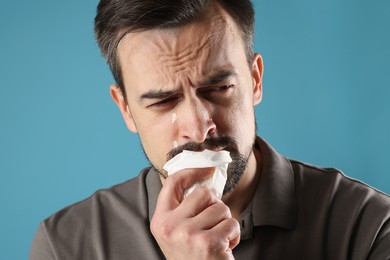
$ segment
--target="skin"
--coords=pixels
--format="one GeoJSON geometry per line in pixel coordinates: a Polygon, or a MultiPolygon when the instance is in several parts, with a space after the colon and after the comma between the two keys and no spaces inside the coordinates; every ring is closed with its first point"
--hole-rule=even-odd
{"type": "Polygon", "coordinates": [[[252,197],[260,177],[261,161],[260,151],[252,150],[255,133],[254,106],[261,102],[262,94],[262,78],[263,66],[261,56],[257,53],[249,66],[245,53],[244,46],[237,27],[233,20],[223,8],[214,3],[202,17],[181,27],[172,29],[159,29],[127,34],[118,45],[118,53],[127,95],[126,101],[118,86],[111,85],[111,95],[118,106],[130,131],[139,134],[144,149],[153,166],[160,171],[167,160],[167,154],[173,147],[190,142],[202,143],[209,137],[231,136],[238,142],[240,153],[248,155],[248,163],[244,173],[234,190],[219,199],[210,191],[200,187],[183,200],[184,191],[197,182],[209,177],[214,169],[189,169],[178,172],[166,179],[161,179],[163,184],[151,225],[151,230],[167,259],[233,259],[232,250],[239,242],[240,231],[239,224],[235,219],[245,208],[252,197]]]}

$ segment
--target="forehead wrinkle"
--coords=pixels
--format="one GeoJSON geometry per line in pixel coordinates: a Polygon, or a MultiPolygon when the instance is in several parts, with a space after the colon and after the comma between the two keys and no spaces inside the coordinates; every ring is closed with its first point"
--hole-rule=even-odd
{"type": "Polygon", "coordinates": [[[209,37],[203,37],[204,39],[199,43],[201,44],[194,44],[193,42],[189,44],[186,44],[189,46],[184,47],[184,50],[179,50],[177,47],[177,42],[176,40],[172,49],[172,53],[168,53],[169,51],[166,53],[168,54],[162,54],[161,57],[162,61],[169,60],[179,59],[179,60],[185,57],[194,52],[198,53],[205,45],[209,43],[209,39],[211,35],[207,36],[209,37]]]}
{"type": "Polygon", "coordinates": [[[153,72],[150,76],[160,81],[161,85],[179,86],[184,84],[183,80],[198,81],[197,78],[207,76],[208,72],[225,64],[224,60],[228,58],[229,54],[219,50],[223,42],[229,41],[236,37],[237,33],[234,29],[236,25],[229,15],[222,9],[216,9],[212,12],[210,8],[203,17],[191,23],[180,27],[168,29],[154,29],[146,31],[128,33],[121,41],[118,47],[118,51],[122,52],[123,60],[119,61],[127,64],[132,63],[131,67],[141,69],[146,72],[153,72]],[[155,56],[150,61],[149,65],[144,68],[140,68],[137,64],[137,60],[150,57],[153,52],[155,56]]]}
{"type": "MultiPolygon", "coordinates": [[[[170,47],[170,53],[163,53],[159,54],[159,60],[160,64],[165,64],[162,67],[165,73],[172,74],[183,72],[197,72],[201,75],[204,75],[209,60],[215,59],[216,55],[220,56],[219,50],[215,49],[224,41],[227,41],[232,29],[230,25],[223,16],[213,21],[211,28],[208,28],[207,35],[195,42],[193,41],[189,42],[185,40],[185,45],[178,50],[177,46],[184,41],[180,41],[179,37],[174,40],[169,40],[163,41],[164,46],[167,42],[170,47]],[[196,63],[192,64],[190,63],[195,61],[196,63]]],[[[195,35],[200,35],[195,33],[191,30],[189,31],[195,35]]]]}
{"type": "Polygon", "coordinates": [[[165,65],[167,69],[171,70],[172,73],[179,73],[180,71],[184,71],[193,70],[195,66],[191,66],[191,62],[193,62],[197,57],[198,59],[198,64],[200,65],[204,63],[204,56],[209,56],[209,50],[207,50],[208,47],[206,46],[208,41],[207,40],[199,46],[195,48],[190,47],[178,56],[170,55],[164,56],[166,57],[161,57],[160,62],[165,65]]]}

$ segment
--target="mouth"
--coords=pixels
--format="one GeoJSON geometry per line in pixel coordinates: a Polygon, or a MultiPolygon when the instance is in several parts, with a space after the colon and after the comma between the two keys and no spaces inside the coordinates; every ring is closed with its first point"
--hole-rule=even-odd
{"type": "Polygon", "coordinates": [[[174,157],[178,154],[182,152],[183,150],[196,151],[200,152],[206,149],[216,152],[218,152],[224,150],[231,152],[238,150],[237,149],[237,143],[233,140],[235,139],[225,136],[227,137],[211,138],[206,140],[202,143],[198,143],[190,142],[180,146],[173,148],[167,155],[168,160],[174,157]]]}
{"type": "Polygon", "coordinates": [[[207,149],[215,152],[223,151],[221,150],[225,150],[225,148],[223,147],[217,147],[219,148],[215,148],[207,149]]]}

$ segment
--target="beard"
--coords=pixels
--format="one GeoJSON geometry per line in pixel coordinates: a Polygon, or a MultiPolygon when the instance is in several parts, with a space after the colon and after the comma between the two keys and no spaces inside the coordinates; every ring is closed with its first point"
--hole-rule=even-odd
{"type": "MultiPolygon", "coordinates": [[[[230,152],[230,155],[233,161],[229,165],[227,171],[227,180],[224,188],[223,195],[224,195],[232,191],[237,185],[247,166],[248,161],[249,157],[253,151],[255,139],[250,146],[246,148],[244,153],[240,153],[238,148],[238,144],[233,138],[226,136],[223,137],[211,138],[206,139],[203,143],[199,143],[189,142],[183,145],[177,147],[171,150],[167,155],[167,161],[179,154],[184,150],[195,151],[202,151],[206,149],[211,150],[217,150],[222,149],[230,152]]],[[[159,170],[153,166],[165,179],[167,177],[166,173],[159,170]]]]}

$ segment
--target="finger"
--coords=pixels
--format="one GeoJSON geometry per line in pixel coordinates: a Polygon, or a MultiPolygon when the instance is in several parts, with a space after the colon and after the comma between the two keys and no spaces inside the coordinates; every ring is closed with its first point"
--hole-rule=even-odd
{"type": "Polygon", "coordinates": [[[214,204],[219,203],[223,204],[221,200],[209,189],[205,187],[199,186],[189,195],[183,200],[179,207],[178,206],[175,210],[177,213],[179,215],[186,218],[191,218],[196,216],[202,212],[210,206],[214,204]]]}
{"type": "Polygon", "coordinates": [[[192,218],[193,225],[197,226],[200,229],[206,230],[214,228],[217,225],[221,222],[226,219],[231,218],[231,214],[230,209],[221,201],[219,201],[215,203],[206,208],[195,217],[192,218]]]}
{"type": "Polygon", "coordinates": [[[156,210],[162,210],[167,211],[175,209],[182,202],[185,191],[197,182],[201,182],[205,180],[211,176],[215,169],[214,167],[210,168],[188,169],[177,172],[165,179],[162,190],[161,190],[158,198],[156,210]]]}
{"type": "Polygon", "coordinates": [[[227,242],[222,245],[226,248],[223,249],[227,251],[231,250],[237,246],[240,240],[240,226],[237,220],[233,218],[229,218],[224,220],[218,224],[213,228],[208,231],[210,232],[214,232],[220,235],[220,237],[225,238],[227,242]]]}

